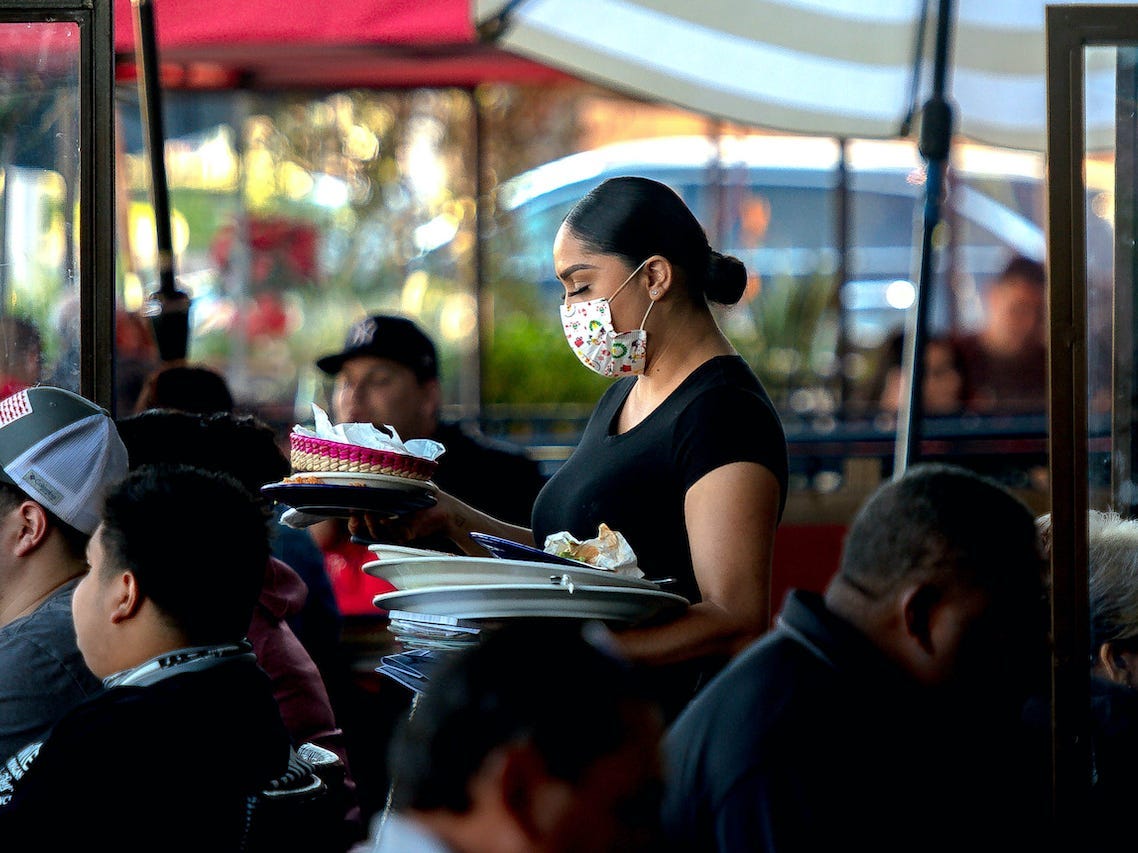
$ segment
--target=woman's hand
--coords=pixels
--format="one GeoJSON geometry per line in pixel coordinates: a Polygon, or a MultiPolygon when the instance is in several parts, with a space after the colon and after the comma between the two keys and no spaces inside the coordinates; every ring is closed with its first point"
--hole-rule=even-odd
{"type": "Polygon", "coordinates": [[[404,544],[436,534],[448,535],[449,515],[444,505],[436,505],[406,514],[397,516],[367,512],[354,513],[349,517],[348,525],[350,533],[355,536],[389,544],[404,544]]]}
{"type": "Polygon", "coordinates": [[[531,530],[502,522],[473,508],[440,489],[435,494],[437,502],[434,506],[399,516],[363,512],[353,513],[349,520],[349,529],[352,535],[390,544],[406,544],[429,536],[442,535],[452,540],[464,553],[485,556],[487,552],[470,538],[469,532],[484,532],[532,545],[533,539],[531,530]]]}

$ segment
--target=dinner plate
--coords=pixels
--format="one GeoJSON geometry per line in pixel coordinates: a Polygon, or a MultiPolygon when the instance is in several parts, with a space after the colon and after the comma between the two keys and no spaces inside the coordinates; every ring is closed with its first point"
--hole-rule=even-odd
{"type": "Polygon", "coordinates": [[[334,517],[346,517],[353,511],[373,512],[383,514],[400,515],[433,506],[437,501],[429,487],[421,487],[415,491],[382,487],[367,487],[321,484],[273,483],[261,487],[261,492],[273,500],[307,514],[334,517]]]}
{"type": "Polygon", "coordinates": [[[406,558],[445,557],[456,556],[448,552],[387,543],[372,542],[367,546],[369,551],[376,554],[376,559],[385,560],[406,558]]]}
{"type": "Polygon", "coordinates": [[[595,568],[588,563],[556,555],[531,546],[483,533],[477,532],[470,532],[470,537],[488,550],[497,557],[505,559],[552,563],[562,565],[595,568]]]}
{"type": "MultiPolygon", "coordinates": [[[[360,488],[373,488],[378,487],[415,492],[431,491],[435,489],[434,483],[428,480],[421,480],[384,474],[359,472],[296,472],[292,477],[314,478],[322,482],[316,484],[340,485],[345,486],[358,482],[360,488]]],[[[312,483],[299,483],[307,486],[312,483]]]]}
{"type": "Polygon", "coordinates": [[[690,603],[679,595],[658,590],[605,586],[575,585],[571,593],[569,587],[515,583],[505,584],[439,586],[382,593],[374,597],[374,605],[383,610],[395,609],[467,620],[518,618],[552,618],[593,619],[630,624],[680,614],[690,603]]]}
{"type": "Polygon", "coordinates": [[[580,564],[565,566],[541,562],[455,555],[429,555],[431,556],[390,557],[364,563],[361,569],[366,573],[386,580],[402,591],[430,587],[520,583],[555,586],[567,583],[598,586],[658,590],[659,586],[651,581],[580,564]]]}

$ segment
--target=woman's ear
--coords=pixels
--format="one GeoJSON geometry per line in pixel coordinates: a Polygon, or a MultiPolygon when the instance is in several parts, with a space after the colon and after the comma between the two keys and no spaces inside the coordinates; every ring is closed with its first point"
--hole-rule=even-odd
{"type": "Polygon", "coordinates": [[[644,263],[644,272],[647,278],[647,291],[650,299],[656,301],[666,296],[674,280],[674,270],[670,261],[659,255],[653,255],[644,263]]]}

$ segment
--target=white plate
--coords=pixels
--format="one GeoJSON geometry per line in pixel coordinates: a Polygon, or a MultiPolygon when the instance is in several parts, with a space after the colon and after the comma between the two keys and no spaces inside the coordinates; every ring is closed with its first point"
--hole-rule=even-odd
{"type": "Polygon", "coordinates": [[[363,572],[388,581],[402,591],[428,587],[503,584],[559,585],[566,576],[575,584],[653,590],[658,590],[659,586],[651,581],[594,568],[563,566],[546,563],[483,557],[452,555],[432,555],[384,558],[362,564],[363,572]]]}
{"type": "Polygon", "coordinates": [[[410,557],[415,558],[442,557],[457,556],[444,551],[392,544],[380,543],[373,543],[368,546],[368,550],[374,553],[378,560],[390,560],[410,557]]]}
{"type": "Polygon", "coordinates": [[[382,610],[394,609],[469,620],[532,617],[591,619],[628,623],[635,623],[666,615],[678,615],[690,604],[680,595],[656,590],[576,585],[572,593],[567,587],[525,584],[491,584],[482,585],[440,586],[382,593],[374,597],[374,605],[382,610]]]}
{"type": "Polygon", "coordinates": [[[362,487],[374,487],[378,486],[411,491],[434,491],[438,489],[432,481],[376,473],[328,472],[296,472],[289,478],[311,478],[320,482],[332,485],[350,485],[357,482],[362,487]]]}

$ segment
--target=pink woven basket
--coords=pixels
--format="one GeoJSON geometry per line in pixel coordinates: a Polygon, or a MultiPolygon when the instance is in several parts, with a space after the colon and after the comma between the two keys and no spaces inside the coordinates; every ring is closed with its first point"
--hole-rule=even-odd
{"type": "Polygon", "coordinates": [[[294,472],[341,472],[382,474],[427,481],[437,469],[437,462],[418,457],[302,435],[294,432],[290,434],[291,464],[294,472]]]}

